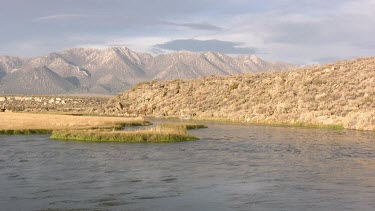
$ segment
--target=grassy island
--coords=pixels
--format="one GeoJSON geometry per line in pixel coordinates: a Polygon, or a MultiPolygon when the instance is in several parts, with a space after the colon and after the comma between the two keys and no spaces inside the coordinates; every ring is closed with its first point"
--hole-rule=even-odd
{"type": "Polygon", "coordinates": [[[52,134],[51,139],[85,141],[96,142],[151,142],[162,143],[188,141],[197,140],[197,138],[188,134],[186,131],[192,129],[205,128],[205,125],[190,124],[183,124],[179,123],[175,124],[162,124],[150,129],[143,129],[132,131],[121,130],[125,127],[140,126],[147,126],[152,124],[142,118],[105,117],[93,116],[78,116],[55,114],[41,114],[19,113],[0,113],[0,134],[52,134]]]}
{"type": "Polygon", "coordinates": [[[54,131],[51,137],[52,139],[67,140],[87,141],[96,142],[149,142],[166,143],[171,142],[192,141],[197,140],[197,138],[188,134],[184,126],[180,126],[176,127],[168,125],[161,125],[154,128],[149,129],[145,130],[129,131],[123,131],[91,130],[82,130],[60,131],[54,131]]]}

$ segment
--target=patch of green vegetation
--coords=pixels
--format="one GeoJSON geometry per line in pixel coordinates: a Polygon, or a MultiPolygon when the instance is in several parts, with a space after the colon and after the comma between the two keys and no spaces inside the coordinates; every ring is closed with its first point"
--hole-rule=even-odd
{"type": "Polygon", "coordinates": [[[277,127],[297,127],[310,128],[321,129],[340,130],[345,129],[343,125],[336,125],[330,124],[332,125],[317,124],[311,123],[297,122],[293,123],[277,122],[247,122],[248,124],[261,125],[265,125],[277,127]]]}
{"type": "Polygon", "coordinates": [[[199,129],[207,128],[208,127],[202,124],[188,123],[165,123],[163,124],[162,124],[158,127],[171,128],[186,130],[190,130],[199,129]]]}
{"type": "Polygon", "coordinates": [[[23,129],[19,130],[0,130],[0,134],[11,135],[23,135],[40,134],[51,134],[52,132],[52,130],[42,129],[23,129]]]}
{"type": "Polygon", "coordinates": [[[142,126],[148,126],[152,125],[152,123],[148,121],[144,121],[142,122],[136,122],[120,123],[119,126],[123,127],[127,127],[142,126]]]}
{"type": "Polygon", "coordinates": [[[288,125],[295,127],[303,127],[312,128],[327,129],[340,130],[345,129],[343,125],[337,124],[323,125],[325,124],[319,124],[305,123],[300,122],[296,123],[293,123],[288,125]]]}
{"type": "Polygon", "coordinates": [[[242,122],[233,120],[225,118],[204,118],[194,117],[193,120],[202,121],[210,121],[214,122],[229,123],[244,123],[242,122]]]}
{"type": "Polygon", "coordinates": [[[209,121],[227,123],[231,123],[238,124],[236,123],[246,124],[261,125],[265,125],[279,127],[302,127],[307,128],[326,129],[337,130],[341,130],[345,129],[343,125],[339,124],[332,124],[328,125],[322,124],[306,123],[302,122],[291,123],[281,122],[274,122],[270,121],[264,122],[250,122],[238,121],[234,121],[229,119],[221,118],[194,118],[195,120],[204,121],[209,121]]]}
{"type": "Polygon", "coordinates": [[[116,124],[116,126],[112,129],[117,130],[121,130],[125,127],[129,127],[144,126],[148,126],[152,125],[152,123],[147,121],[143,121],[145,122],[134,122],[120,123],[116,124]]]}
{"type": "Polygon", "coordinates": [[[109,130],[121,130],[125,127],[145,126],[149,126],[153,124],[152,123],[148,121],[145,121],[141,122],[133,122],[117,123],[113,125],[104,126],[96,127],[91,127],[88,129],[94,130],[98,129],[109,130]]]}
{"type": "Polygon", "coordinates": [[[145,143],[149,142],[156,143],[166,143],[187,141],[191,141],[198,140],[196,137],[181,133],[182,134],[166,133],[159,133],[148,131],[135,133],[115,132],[88,131],[54,131],[51,137],[52,139],[63,140],[87,141],[90,142],[118,142],[141,143],[145,143]]]}
{"type": "Polygon", "coordinates": [[[198,124],[196,125],[185,125],[185,128],[188,130],[201,129],[208,128],[208,127],[204,125],[200,125],[198,124]]]}

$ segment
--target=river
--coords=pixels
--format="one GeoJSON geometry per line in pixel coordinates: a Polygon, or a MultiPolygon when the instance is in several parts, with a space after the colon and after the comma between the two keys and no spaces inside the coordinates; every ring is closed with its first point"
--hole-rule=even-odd
{"type": "Polygon", "coordinates": [[[333,130],[243,125],[239,124],[207,123],[210,128],[190,131],[194,136],[200,137],[200,141],[162,144],[116,143],[96,143],[74,142],[50,140],[48,135],[12,136],[0,134],[0,210],[180,210],[317,210],[375,210],[375,133],[345,130],[337,131],[333,130]]]}

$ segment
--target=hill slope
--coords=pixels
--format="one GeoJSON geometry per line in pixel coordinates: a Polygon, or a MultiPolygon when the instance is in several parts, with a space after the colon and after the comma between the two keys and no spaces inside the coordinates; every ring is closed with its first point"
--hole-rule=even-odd
{"type": "MultiPolygon", "coordinates": [[[[16,57],[0,56],[0,83],[11,83],[6,81],[10,78],[21,77],[25,69],[29,70],[45,66],[63,79],[68,81],[76,86],[74,90],[68,89],[70,93],[86,93],[109,94],[116,94],[122,92],[140,82],[155,80],[180,79],[188,79],[202,77],[210,75],[223,75],[236,74],[248,72],[253,72],[290,69],[295,67],[294,65],[282,63],[273,63],[262,60],[254,55],[250,55],[233,58],[226,55],[214,52],[198,53],[184,51],[161,55],[154,57],[150,54],[138,53],[124,47],[115,47],[102,50],[98,49],[82,48],[69,49],[58,53],[52,53],[48,55],[34,58],[20,58],[16,57]]],[[[14,93],[12,90],[4,89],[0,86],[0,94],[14,93]]],[[[66,93],[65,89],[58,89],[59,84],[55,84],[57,89],[51,89],[61,94],[66,93]]],[[[16,89],[22,93],[30,91],[16,89]]],[[[46,89],[46,92],[41,94],[51,94],[46,89]]],[[[26,83],[32,84],[33,80],[26,83]]],[[[24,77],[22,81],[28,79],[24,77]]]]}
{"type": "Polygon", "coordinates": [[[7,93],[12,94],[46,94],[65,93],[70,91],[76,89],[76,86],[67,80],[61,77],[57,74],[48,68],[44,66],[43,67],[39,67],[27,69],[23,69],[12,74],[6,75],[0,83],[0,89],[7,93]]]}
{"type": "Polygon", "coordinates": [[[224,119],[247,122],[260,123],[305,124],[328,125],[340,125],[346,128],[368,130],[375,130],[375,57],[345,61],[341,61],[334,64],[289,71],[265,73],[245,74],[230,76],[215,76],[192,80],[179,80],[160,82],[143,83],[128,91],[110,100],[104,109],[108,113],[118,113],[126,115],[143,114],[162,116],[193,117],[207,119],[224,119]]]}

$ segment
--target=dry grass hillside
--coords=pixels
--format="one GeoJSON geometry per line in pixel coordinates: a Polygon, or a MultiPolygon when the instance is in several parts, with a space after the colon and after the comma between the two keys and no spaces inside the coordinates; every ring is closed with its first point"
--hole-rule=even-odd
{"type": "Polygon", "coordinates": [[[160,116],[172,116],[200,118],[205,119],[224,119],[244,122],[282,124],[335,126],[353,129],[368,130],[375,130],[375,57],[370,58],[363,58],[347,61],[340,61],[334,64],[312,67],[296,70],[281,72],[246,74],[230,76],[214,76],[192,80],[176,80],[172,81],[143,83],[110,100],[105,107],[107,113],[118,113],[126,115],[141,114],[160,116]]]}

